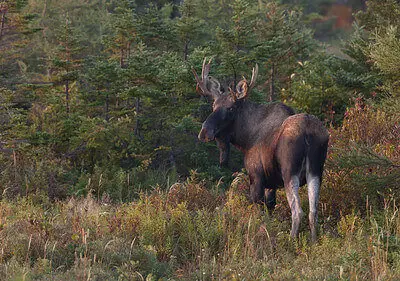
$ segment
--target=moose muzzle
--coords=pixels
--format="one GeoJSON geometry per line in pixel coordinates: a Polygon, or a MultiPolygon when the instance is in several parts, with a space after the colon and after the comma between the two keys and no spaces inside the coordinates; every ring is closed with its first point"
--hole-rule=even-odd
{"type": "Polygon", "coordinates": [[[215,139],[215,136],[213,132],[210,132],[213,130],[208,129],[203,125],[201,130],[198,136],[198,139],[203,142],[207,142],[211,141],[215,139]]]}

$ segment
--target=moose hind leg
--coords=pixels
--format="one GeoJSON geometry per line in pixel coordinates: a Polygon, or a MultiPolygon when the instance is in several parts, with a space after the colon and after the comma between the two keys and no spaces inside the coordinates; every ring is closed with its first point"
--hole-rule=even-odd
{"type": "Polygon", "coordinates": [[[327,141],[320,149],[310,150],[306,162],[306,177],[310,210],[309,215],[309,221],[311,233],[311,242],[317,242],[318,214],[318,208],[320,188],[322,177],[323,167],[326,156],[327,148],[327,141]]]}
{"type": "Polygon", "coordinates": [[[285,189],[290,208],[291,208],[292,219],[292,223],[291,236],[294,238],[298,237],[301,219],[303,215],[303,213],[300,202],[299,189],[299,184],[300,184],[298,176],[292,176],[289,181],[290,182],[285,183],[285,189]]]}
{"type": "Polygon", "coordinates": [[[309,221],[311,233],[311,240],[312,242],[316,242],[317,238],[318,216],[318,207],[319,195],[320,181],[320,177],[318,176],[314,176],[308,173],[307,174],[307,186],[308,190],[309,206],[310,210],[309,211],[309,221]]]}
{"type": "Polygon", "coordinates": [[[276,189],[267,189],[266,192],[266,205],[269,212],[271,213],[274,209],[276,205],[276,189]]]}

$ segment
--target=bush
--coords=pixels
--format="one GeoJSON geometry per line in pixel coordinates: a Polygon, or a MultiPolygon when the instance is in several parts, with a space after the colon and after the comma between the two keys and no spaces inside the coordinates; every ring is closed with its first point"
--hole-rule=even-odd
{"type": "Polygon", "coordinates": [[[382,106],[369,104],[358,98],[354,107],[348,109],[345,114],[345,118],[341,127],[331,130],[330,148],[325,175],[325,184],[322,195],[322,201],[327,204],[329,213],[338,215],[339,211],[348,214],[353,208],[365,212],[368,205],[373,205],[383,207],[383,198],[388,197],[400,198],[398,187],[400,183],[400,171],[399,167],[400,159],[398,122],[400,109],[399,102],[395,100],[389,105],[382,106]]]}

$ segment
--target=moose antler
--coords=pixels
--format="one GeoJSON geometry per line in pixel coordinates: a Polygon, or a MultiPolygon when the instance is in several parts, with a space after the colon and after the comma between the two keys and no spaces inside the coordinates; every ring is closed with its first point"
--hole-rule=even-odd
{"type": "MultiPolygon", "coordinates": [[[[251,79],[250,84],[248,84],[246,79],[245,78],[238,83],[236,87],[236,95],[235,99],[240,99],[244,98],[250,93],[252,89],[255,85],[256,80],[258,75],[258,64],[256,64],[254,68],[253,66],[252,72],[252,76],[251,79]]],[[[231,92],[233,91],[231,90],[230,90],[231,92]]]]}
{"type": "Polygon", "coordinates": [[[196,88],[201,90],[202,94],[203,95],[210,96],[214,97],[216,93],[215,94],[213,90],[215,90],[219,91],[219,86],[220,88],[219,82],[215,79],[208,76],[210,71],[210,66],[212,61],[212,57],[206,65],[206,58],[204,58],[202,68],[202,72],[201,77],[200,79],[198,75],[194,68],[192,66],[192,71],[195,77],[197,84],[196,88]],[[208,86],[207,88],[207,83],[211,83],[212,84],[210,88],[211,88],[210,90],[208,86]]]}
{"type": "Polygon", "coordinates": [[[248,87],[248,92],[250,92],[255,85],[256,80],[258,75],[258,64],[256,64],[254,68],[253,66],[252,73],[252,75],[250,85],[248,87]]]}

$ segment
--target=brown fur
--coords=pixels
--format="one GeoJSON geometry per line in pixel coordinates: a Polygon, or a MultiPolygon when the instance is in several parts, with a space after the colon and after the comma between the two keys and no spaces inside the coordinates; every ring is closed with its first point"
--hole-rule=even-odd
{"type": "Polygon", "coordinates": [[[284,186],[292,214],[292,226],[291,235],[294,237],[298,235],[302,213],[298,188],[307,182],[308,186],[310,209],[309,217],[312,240],[316,241],[318,199],[323,167],[325,161],[329,135],[326,129],[316,117],[306,114],[300,114],[294,115],[293,109],[281,103],[273,103],[266,105],[255,104],[245,99],[254,84],[258,68],[254,68],[250,86],[245,79],[239,83],[240,87],[235,94],[231,89],[223,93],[220,87],[208,87],[208,83],[220,85],[207,77],[210,65],[203,63],[202,79],[199,78],[194,70],[195,77],[204,94],[213,98],[213,111],[203,124],[198,138],[203,141],[210,141],[215,139],[220,149],[220,165],[226,165],[229,157],[229,143],[233,144],[244,153],[244,163],[250,179],[250,197],[253,202],[261,203],[265,202],[269,210],[273,210],[276,204],[276,189],[284,186]]]}

